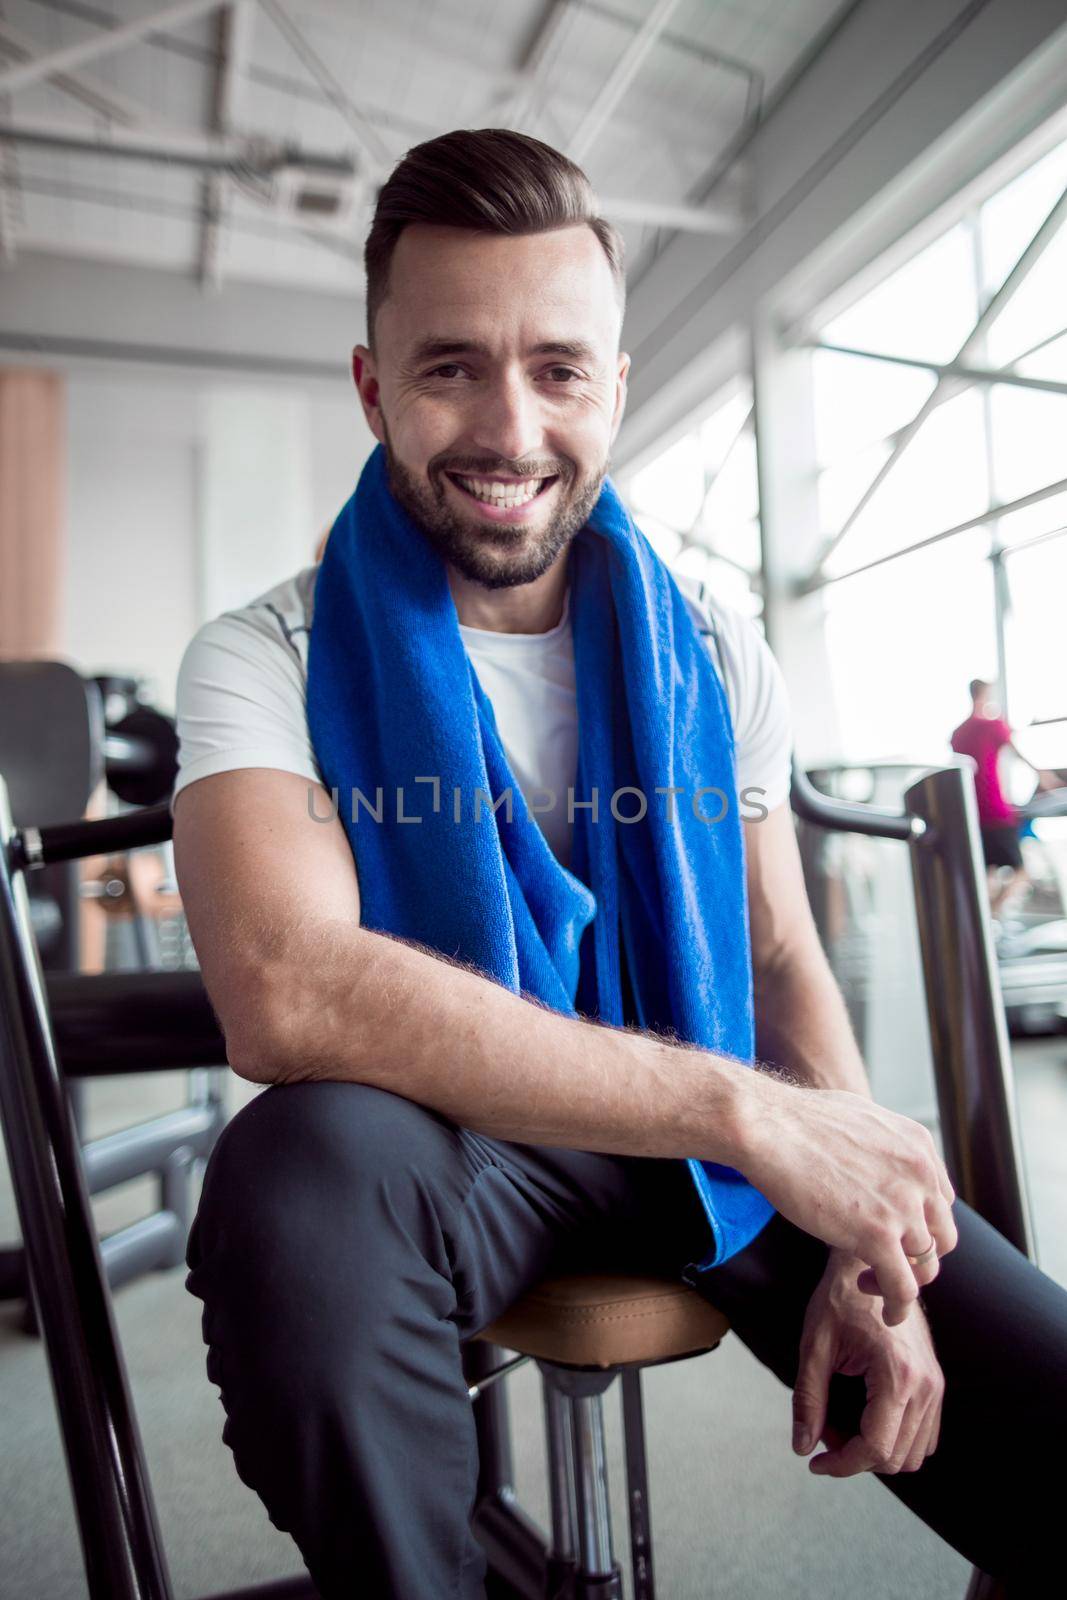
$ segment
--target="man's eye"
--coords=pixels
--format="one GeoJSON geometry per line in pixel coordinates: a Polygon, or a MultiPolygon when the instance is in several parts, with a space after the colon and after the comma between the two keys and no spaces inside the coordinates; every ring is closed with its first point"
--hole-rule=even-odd
{"type": "Polygon", "coordinates": [[[564,383],[572,379],[576,380],[580,378],[581,374],[575,369],[563,366],[558,366],[548,369],[550,378],[555,382],[564,383]]]}
{"type": "Polygon", "coordinates": [[[448,379],[465,371],[458,363],[445,363],[435,368],[430,372],[429,376],[434,377],[442,377],[448,379]]]}

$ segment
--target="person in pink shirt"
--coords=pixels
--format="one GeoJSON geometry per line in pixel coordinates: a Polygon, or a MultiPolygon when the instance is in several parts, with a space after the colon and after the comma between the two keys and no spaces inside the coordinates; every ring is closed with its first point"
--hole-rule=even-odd
{"type": "Polygon", "coordinates": [[[1000,716],[1000,708],[994,697],[994,684],[975,678],[969,686],[972,703],[971,715],[954,730],[950,743],[954,752],[968,756],[975,764],[975,786],[984,857],[988,872],[991,909],[995,914],[1015,887],[1027,880],[1019,840],[1019,819],[1015,808],[1004,794],[999,767],[999,753],[1007,746],[1037,774],[1039,788],[1053,788],[1060,782],[1056,774],[1036,767],[1014,744],[1012,727],[1000,716]],[[1002,878],[999,871],[1003,867],[1011,868],[1010,876],[1002,878]]]}

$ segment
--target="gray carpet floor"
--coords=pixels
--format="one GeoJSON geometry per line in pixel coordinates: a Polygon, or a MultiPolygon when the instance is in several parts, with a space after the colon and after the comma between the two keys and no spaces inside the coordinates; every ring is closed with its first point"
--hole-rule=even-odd
{"type": "MultiPolygon", "coordinates": [[[[970,1568],[870,1475],[840,1482],[815,1478],[789,1448],[790,1394],[732,1337],[711,1355],[649,1371],[645,1388],[658,1585],[663,1600],[781,1600],[963,1600],[970,1568]]],[[[223,1415],[217,1391],[205,1377],[198,1305],[184,1290],[182,1269],[148,1276],[117,1291],[115,1309],[177,1600],[303,1571],[292,1541],[272,1527],[258,1499],[240,1483],[220,1435],[223,1415]]],[[[4,1421],[0,1465],[0,1596],[14,1600],[81,1600],[87,1593],[45,1360],[40,1344],[20,1331],[18,1311],[0,1305],[0,1409],[4,1421]]],[[[1020,1043],[1016,1050],[1018,1096],[1041,1265],[1067,1285],[1067,1181],[1062,1154],[1067,1127],[1067,1038],[1020,1043]]],[[[529,1513],[544,1526],[547,1519],[538,1375],[527,1366],[508,1379],[518,1492],[529,1513]]],[[[90,1134],[104,1133],[181,1103],[184,1086],[176,1075],[96,1082],[89,1093],[90,1134]]],[[[141,1179],[93,1202],[100,1230],[109,1231],[152,1208],[152,1187],[141,1179]]],[[[606,1397],[617,1544],[627,1549],[618,1396],[606,1397]]],[[[6,1168],[0,1162],[0,1240],[17,1239],[17,1225],[6,1168]]],[[[229,1086],[235,1108],[247,1091],[235,1078],[229,1086]]]]}

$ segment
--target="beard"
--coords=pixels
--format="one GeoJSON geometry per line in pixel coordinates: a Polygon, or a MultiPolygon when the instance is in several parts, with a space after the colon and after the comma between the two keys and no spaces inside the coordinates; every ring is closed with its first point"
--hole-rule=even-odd
{"type": "Polygon", "coordinates": [[[440,457],[430,462],[425,479],[411,471],[396,457],[386,428],[384,440],[391,491],[433,548],[466,579],[493,590],[534,582],[551,567],[585,524],[598,498],[609,466],[607,459],[598,471],[581,479],[573,462],[562,457],[537,463],[538,471],[464,459],[440,457]],[[446,499],[445,468],[464,472],[521,471],[529,477],[558,477],[558,505],[545,524],[529,528],[500,526],[466,517],[446,499]]]}

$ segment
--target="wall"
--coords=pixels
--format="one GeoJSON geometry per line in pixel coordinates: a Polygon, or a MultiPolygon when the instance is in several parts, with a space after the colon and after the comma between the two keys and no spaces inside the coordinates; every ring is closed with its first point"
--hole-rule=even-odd
{"type": "Polygon", "coordinates": [[[61,653],[86,673],[113,671],[146,676],[159,705],[172,710],[175,679],[183,648],[201,621],[230,605],[239,604],[310,561],[319,536],[345,502],[372,443],[353,393],[339,380],[336,385],[256,384],[196,379],[159,371],[114,367],[73,369],[68,381],[68,490],[66,516],[67,557],[61,636],[61,653]]]}

